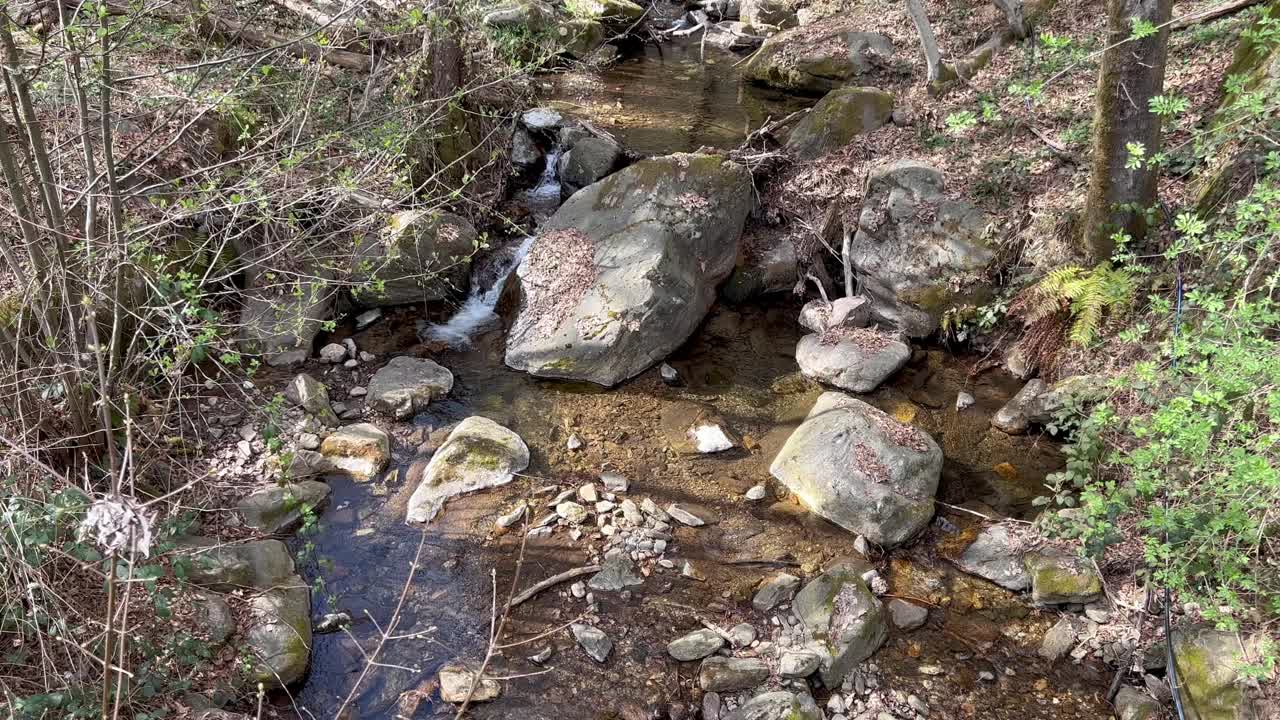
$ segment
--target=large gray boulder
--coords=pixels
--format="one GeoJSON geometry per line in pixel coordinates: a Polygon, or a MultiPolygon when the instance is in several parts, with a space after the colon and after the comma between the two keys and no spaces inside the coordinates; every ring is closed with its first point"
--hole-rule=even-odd
{"type": "Polygon", "coordinates": [[[595,135],[589,135],[580,139],[561,155],[558,167],[558,174],[566,190],[571,193],[596,182],[610,174],[622,158],[622,147],[612,139],[595,135]]]}
{"type": "Polygon", "coordinates": [[[432,400],[445,396],[452,390],[454,379],[450,371],[432,360],[400,356],[392,359],[375,373],[368,385],[367,398],[371,406],[398,419],[406,419],[426,409],[432,400]]]}
{"type": "Polygon", "coordinates": [[[894,109],[894,97],[890,94],[872,87],[848,87],[833,90],[823,97],[793,129],[785,144],[785,149],[799,160],[809,160],[843,147],[855,137],[878,129],[889,122],[894,109]]]}
{"type": "Polygon", "coordinates": [[[824,651],[820,673],[823,684],[830,688],[839,687],[845,677],[855,666],[868,658],[881,646],[888,634],[888,622],[882,605],[860,577],[859,569],[848,565],[838,565],[809,582],[796,596],[793,603],[793,612],[802,622],[808,634],[818,641],[814,646],[824,651]]]}
{"type": "Polygon", "coordinates": [[[377,307],[416,303],[442,299],[465,290],[472,256],[478,245],[477,231],[463,218],[452,214],[420,210],[407,210],[393,214],[382,232],[364,235],[357,242],[351,266],[350,280],[353,284],[352,296],[362,305],[377,307]]]}
{"type": "Polygon", "coordinates": [[[547,223],[519,267],[519,309],[507,339],[505,361],[510,367],[539,376],[583,380],[611,386],[638,374],[670,353],[692,334],[714,301],[717,286],[734,268],[742,226],[752,203],[752,183],[748,170],[717,155],[678,154],[639,162],[575,193],[547,223]]]}
{"type": "Polygon", "coordinates": [[[424,471],[420,483],[409,500],[407,514],[407,521],[426,523],[435,518],[450,497],[508,484],[515,474],[526,469],[530,459],[528,447],[517,434],[485,417],[471,416],[462,421],[450,434],[443,445],[433,454],[424,471]]]}
{"type": "Polygon", "coordinates": [[[848,85],[865,85],[869,75],[885,64],[894,52],[894,45],[885,34],[856,30],[843,23],[835,22],[816,27],[796,28],[779,33],[765,41],[744,69],[744,76],[753,81],[789,90],[810,93],[823,93],[848,85]]]}
{"type": "Polygon", "coordinates": [[[851,248],[851,258],[867,293],[873,298],[872,318],[894,326],[913,337],[923,337],[935,331],[944,312],[955,305],[980,303],[986,289],[980,282],[979,274],[994,259],[995,249],[986,237],[988,217],[971,203],[945,194],[943,172],[927,164],[906,160],[886,164],[871,171],[866,197],[851,248]]]}
{"type": "Polygon", "coordinates": [[[928,434],[898,421],[872,406],[841,393],[827,392],[820,396],[802,424],[791,435],[771,465],[770,472],[790,489],[808,509],[844,528],[882,546],[893,546],[906,541],[928,523],[934,512],[934,499],[943,462],[942,451],[928,434]]]}
{"type": "Polygon", "coordinates": [[[822,333],[806,335],[797,343],[796,356],[798,365],[805,376],[845,390],[861,393],[869,393],[905,365],[911,355],[910,347],[893,335],[871,328],[852,328],[841,326],[830,328],[822,333]]]}

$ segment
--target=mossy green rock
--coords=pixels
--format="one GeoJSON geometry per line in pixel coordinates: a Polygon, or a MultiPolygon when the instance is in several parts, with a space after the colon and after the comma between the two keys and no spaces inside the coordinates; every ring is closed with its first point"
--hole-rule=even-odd
{"type": "Polygon", "coordinates": [[[804,160],[812,159],[844,146],[857,136],[876,130],[890,121],[894,107],[894,97],[890,94],[871,87],[849,87],[831,91],[802,119],[792,132],[785,145],[786,149],[796,158],[804,160]]]}
{"type": "Polygon", "coordinates": [[[526,469],[530,459],[528,447],[516,433],[487,418],[472,415],[459,423],[426,465],[418,485],[408,503],[407,518],[409,522],[428,523],[437,516],[448,499],[463,494],[508,484],[516,474],[526,469]]]}
{"type": "Polygon", "coordinates": [[[362,305],[376,307],[409,304],[441,299],[465,291],[472,257],[478,243],[477,231],[463,218],[452,214],[417,210],[407,210],[393,214],[380,233],[371,233],[358,238],[349,279],[353,286],[352,295],[362,305]]]}
{"type": "Polygon", "coordinates": [[[572,58],[581,60],[587,58],[594,51],[604,44],[607,36],[607,32],[603,24],[599,21],[587,18],[571,18],[557,24],[554,31],[557,39],[557,45],[562,53],[572,58]]]}
{"type": "Polygon", "coordinates": [[[566,0],[565,6],[569,13],[575,17],[596,20],[612,26],[626,26],[639,20],[645,13],[645,9],[640,5],[629,0],[566,0]]]}
{"type": "Polygon", "coordinates": [[[237,506],[247,526],[266,533],[282,533],[293,529],[302,523],[304,510],[319,511],[327,500],[331,491],[327,483],[311,480],[263,489],[243,498],[237,506]]]}
{"type": "Polygon", "coordinates": [[[888,624],[883,607],[861,578],[860,567],[841,564],[823,573],[804,586],[793,600],[793,612],[825,650],[820,673],[823,684],[830,688],[838,687],[853,667],[870,657],[887,638],[888,624]]]}
{"type": "Polygon", "coordinates": [[[1032,552],[1024,556],[1023,564],[1031,578],[1032,600],[1038,604],[1090,603],[1102,597],[1103,591],[1101,580],[1090,561],[1084,558],[1072,555],[1044,552],[1032,552]]]}
{"type": "Polygon", "coordinates": [[[179,540],[181,555],[189,559],[191,564],[187,577],[192,583],[223,592],[230,592],[238,589],[272,587],[280,581],[294,574],[294,562],[286,546],[278,540],[263,540],[231,544],[223,544],[210,538],[190,537],[179,540]]]}
{"type": "Polygon", "coordinates": [[[312,642],[309,587],[301,577],[294,575],[283,580],[279,585],[253,597],[248,604],[252,615],[251,624],[245,634],[245,648],[254,662],[250,678],[253,683],[262,683],[271,688],[288,686],[302,679],[308,666],[312,642]]]}
{"type": "Polygon", "coordinates": [[[1262,657],[1263,638],[1259,636],[1241,637],[1236,634],[1205,627],[1175,629],[1172,636],[1174,656],[1183,690],[1184,708],[1188,720],[1253,720],[1257,717],[1256,708],[1240,685],[1242,668],[1262,657]]]}
{"type": "Polygon", "coordinates": [[[824,93],[844,86],[865,83],[864,77],[870,75],[895,52],[892,42],[884,34],[858,31],[839,23],[831,23],[823,27],[807,26],[787,30],[766,40],[744,69],[744,76],[754,82],[805,93],[824,93]]]}

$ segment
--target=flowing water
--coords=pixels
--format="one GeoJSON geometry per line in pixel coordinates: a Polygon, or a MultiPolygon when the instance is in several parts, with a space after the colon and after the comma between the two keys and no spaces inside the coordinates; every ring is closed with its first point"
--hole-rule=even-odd
{"type": "MultiPolygon", "coordinates": [[[[347,717],[390,718],[418,691],[417,717],[451,717],[455,710],[434,693],[436,669],[459,658],[475,663],[486,655],[492,607],[506,597],[519,566],[519,588],[591,561],[588,539],[576,543],[561,531],[522,546],[522,532],[498,534],[493,521],[525,498],[550,499],[538,489],[578,487],[608,469],[631,479],[626,497],[699,507],[715,521],[704,528],[677,528],[667,557],[677,561],[674,571],[659,568],[629,595],[596,593],[599,610],[589,618],[614,641],[613,655],[603,666],[587,658],[564,627],[588,610],[563,584],[512,611],[489,675],[507,678],[500,699],[473,706],[472,717],[518,719],[695,718],[697,663],[678,664],[665,653],[666,643],[710,620],[722,627],[750,621],[766,640],[777,629],[749,606],[754,583],[780,567],[809,574],[852,552],[853,536],[774,494],[767,465],[823,389],[800,377],[794,361],[798,304],[782,295],[739,307],[717,306],[694,337],[668,359],[684,380],[677,388],[663,384],[655,368],[611,391],[585,384],[539,380],[504,368],[502,336],[492,312],[504,277],[528,246],[527,239],[500,261],[453,318],[442,323],[405,308],[353,336],[361,348],[385,357],[397,354],[429,355],[455,373],[454,392],[411,422],[394,425],[394,468],[376,483],[337,479],[304,573],[324,584],[313,596],[316,615],[340,608],[357,619],[350,632],[316,636],[310,676],[291,702],[304,717],[331,718],[359,680],[347,717]],[[453,423],[471,414],[482,414],[519,432],[532,451],[527,474],[503,488],[455,499],[425,531],[403,524],[405,508],[423,461],[453,423]],[[714,410],[743,438],[742,448],[711,456],[685,455],[677,448],[692,416],[714,410]],[[377,659],[383,665],[360,677],[382,632],[393,636],[377,659]],[[743,492],[760,482],[771,484],[769,499],[750,503],[743,492]],[[684,578],[678,570],[684,560],[695,562],[705,579],[684,578]],[[527,659],[547,647],[554,653],[544,666],[527,659]],[[571,433],[586,443],[579,451],[565,448],[571,433]]],[[[1048,665],[1035,652],[1053,616],[1028,609],[1023,598],[957,572],[946,559],[975,532],[975,516],[940,506],[939,517],[919,541],[873,561],[895,594],[930,606],[929,622],[915,633],[894,633],[874,658],[883,685],[918,696],[932,707],[931,718],[1064,719],[1104,717],[1104,669],[1089,663],[1048,665]],[[995,683],[978,680],[981,671],[995,674],[995,683]]],[[[1032,437],[1011,437],[990,429],[988,419],[1020,386],[1000,372],[971,372],[978,359],[922,348],[893,380],[866,399],[932,434],[947,455],[938,500],[1026,517],[1046,475],[1063,463],[1054,445],[1032,437]],[[957,412],[954,399],[961,389],[976,397],[975,405],[957,412]]],[[[719,102],[755,92],[738,86],[723,58],[718,70],[684,68],[697,49],[667,46],[605,76],[605,94],[581,105],[607,104],[615,92],[636,98],[657,88],[708,115],[685,127],[674,107],[651,106],[646,117],[669,117],[673,128],[611,127],[635,149],[657,153],[731,141],[760,111],[719,102]]]]}

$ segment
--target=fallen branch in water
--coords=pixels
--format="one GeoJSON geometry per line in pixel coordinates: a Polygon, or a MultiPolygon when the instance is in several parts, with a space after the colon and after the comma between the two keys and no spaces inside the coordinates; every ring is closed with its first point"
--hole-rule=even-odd
{"type": "Polygon", "coordinates": [[[531,599],[539,593],[553,586],[578,577],[600,571],[601,565],[590,565],[569,570],[550,577],[539,582],[515,596],[507,603],[508,610],[531,599]]]}

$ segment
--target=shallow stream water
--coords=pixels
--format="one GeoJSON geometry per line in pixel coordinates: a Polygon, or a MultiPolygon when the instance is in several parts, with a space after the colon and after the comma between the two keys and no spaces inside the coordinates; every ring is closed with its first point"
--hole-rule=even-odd
{"type": "MultiPolygon", "coordinates": [[[[454,391],[425,414],[394,426],[394,468],[376,483],[337,479],[304,573],[324,584],[313,596],[316,616],[339,608],[357,619],[349,632],[316,636],[310,676],[290,703],[303,717],[332,718],[356,683],[382,631],[394,636],[355,692],[347,717],[394,718],[406,691],[422,691],[416,717],[453,716],[434,690],[435,670],[456,658],[478,664],[488,644],[492,606],[506,598],[518,565],[520,588],[590,561],[590,536],[574,543],[563,531],[522,545],[522,532],[496,534],[494,520],[524,498],[549,501],[538,489],[579,487],[609,469],[630,478],[626,497],[695,506],[715,519],[707,528],[677,528],[667,557],[676,561],[675,570],[658,569],[630,594],[595,593],[600,610],[589,619],[614,640],[613,654],[605,665],[586,658],[564,626],[587,611],[586,601],[571,596],[566,582],[512,611],[501,642],[513,644],[493,660],[488,674],[506,678],[500,699],[473,706],[474,718],[695,718],[698,706],[697,663],[677,663],[664,652],[667,643],[709,620],[722,627],[749,621],[765,640],[777,629],[749,606],[755,583],[781,567],[811,575],[834,560],[854,554],[852,535],[806,512],[770,479],[768,464],[823,389],[799,376],[794,357],[799,304],[783,295],[736,307],[716,306],[696,335],[669,359],[684,381],[677,388],[663,384],[655,368],[615,389],[536,379],[504,368],[501,330],[488,324],[465,350],[418,340],[418,325],[443,320],[403,308],[353,336],[360,347],[384,358],[398,354],[428,355],[455,373],[454,391]],[[403,524],[405,507],[423,463],[453,423],[475,413],[489,417],[520,434],[532,451],[528,472],[506,487],[456,499],[425,531],[403,524]],[[742,448],[711,456],[682,454],[678,447],[690,419],[704,409],[718,413],[743,439],[742,448]],[[770,487],[765,501],[748,502],[743,493],[758,482],[770,487]],[[706,579],[683,578],[679,566],[693,561],[706,579]],[[554,652],[544,667],[526,659],[549,646],[554,652]],[[579,451],[565,448],[570,433],[586,443],[579,451]],[[408,580],[423,531],[425,539],[419,565],[408,580]]],[[[923,698],[936,718],[1097,718],[1105,716],[1103,668],[1086,664],[1049,666],[1035,652],[1053,616],[1026,608],[1025,599],[956,571],[946,559],[972,537],[978,517],[940,505],[938,517],[924,536],[906,548],[871,558],[895,595],[930,607],[929,623],[912,633],[894,633],[873,659],[884,685],[923,698]],[[994,683],[977,679],[983,670],[996,675],[994,683]]],[[[947,455],[938,500],[1025,518],[1045,476],[1063,463],[1054,445],[1034,437],[1011,437],[990,429],[988,419],[1021,385],[998,371],[970,373],[978,359],[926,348],[868,401],[932,434],[947,455]],[[961,389],[976,397],[975,405],[957,412],[954,402],[961,389]]],[[[734,145],[745,131],[788,107],[735,102],[758,91],[740,86],[726,54],[711,68],[697,64],[697,45],[671,46],[607,73],[594,94],[577,98],[578,107],[643,106],[608,128],[642,154],[734,145]],[[660,90],[671,102],[640,102],[660,90]]]]}

